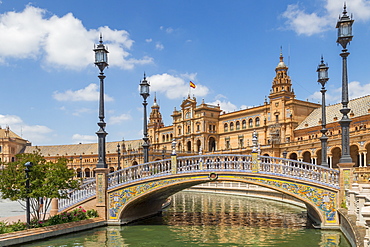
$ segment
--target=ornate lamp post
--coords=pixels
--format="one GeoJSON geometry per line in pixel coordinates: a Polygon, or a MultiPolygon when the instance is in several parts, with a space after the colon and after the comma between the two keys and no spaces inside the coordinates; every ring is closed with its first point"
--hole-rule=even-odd
{"type": "Polygon", "coordinates": [[[344,6],[343,14],[340,18],[337,23],[336,28],[338,28],[338,36],[337,43],[341,44],[343,49],[340,55],[342,58],[342,107],[343,107],[340,111],[343,115],[341,120],[339,122],[341,126],[342,144],[342,155],[339,162],[342,163],[353,163],[350,155],[349,136],[349,126],[351,121],[348,116],[350,110],[348,107],[348,86],[347,63],[347,58],[349,54],[350,54],[346,48],[348,43],[353,39],[352,30],[352,26],[354,21],[347,15],[346,6],[345,4],[344,6]]]}
{"type": "Polygon", "coordinates": [[[24,164],[26,168],[25,167],[26,179],[26,191],[27,195],[26,200],[26,218],[27,228],[31,227],[30,226],[30,200],[29,196],[30,190],[30,181],[29,172],[31,172],[31,169],[30,169],[33,165],[33,163],[32,162],[28,162],[24,164]]]}
{"type": "Polygon", "coordinates": [[[80,178],[82,181],[82,173],[83,175],[82,170],[82,155],[81,153],[79,157],[80,163],[80,178]]]}
{"type": "Polygon", "coordinates": [[[321,85],[322,86],[320,91],[322,94],[322,118],[321,116],[322,122],[322,127],[321,131],[322,135],[319,139],[321,140],[321,165],[325,167],[329,166],[327,162],[327,142],[328,138],[326,135],[327,130],[326,127],[326,113],[325,92],[326,92],[325,85],[328,80],[329,80],[328,75],[328,71],[329,67],[324,63],[323,57],[321,57],[321,63],[318,67],[317,69],[318,75],[318,81],[321,85]]]}
{"type": "Polygon", "coordinates": [[[120,144],[118,142],[117,147],[117,151],[118,165],[117,170],[120,170],[121,169],[120,164],[121,153],[120,150],[121,152],[120,148],[120,144]]]}
{"type": "Polygon", "coordinates": [[[102,40],[102,36],[100,36],[100,42],[94,50],[95,54],[95,65],[100,69],[100,74],[98,77],[100,80],[100,86],[99,109],[99,117],[100,121],[97,123],[100,128],[96,133],[98,137],[98,159],[97,168],[107,168],[106,160],[105,159],[106,154],[105,145],[105,140],[107,133],[105,130],[106,123],[104,121],[104,79],[105,77],[103,71],[108,65],[108,58],[107,56],[108,52],[104,45],[102,40]]]}
{"type": "Polygon", "coordinates": [[[144,163],[146,163],[149,161],[148,156],[149,145],[148,141],[147,124],[147,115],[146,110],[147,102],[146,100],[149,96],[149,88],[150,86],[146,79],[145,73],[144,75],[144,79],[141,81],[140,86],[140,94],[143,98],[144,114],[144,128],[143,130],[144,134],[143,141],[144,139],[143,147],[144,163]]]}

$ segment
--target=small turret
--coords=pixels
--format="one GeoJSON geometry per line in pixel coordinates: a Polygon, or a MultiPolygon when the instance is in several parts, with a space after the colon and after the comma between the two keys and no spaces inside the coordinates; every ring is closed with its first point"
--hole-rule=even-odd
{"type": "Polygon", "coordinates": [[[162,116],[160,112],[160,108],[158,104],[157,103],[156,96],[155,94],[154,101],[154,102],[151,108],[152,110],[150,114],[148,128],[160,128],[164,127],[163,121],[162,120],[162,116]]]}

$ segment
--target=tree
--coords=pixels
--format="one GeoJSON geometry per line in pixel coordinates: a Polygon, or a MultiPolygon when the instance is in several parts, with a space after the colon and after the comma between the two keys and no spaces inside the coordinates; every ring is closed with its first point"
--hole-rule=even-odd
{"type": "Polygon", "coordinates": [[[67,168],[67,158],[59,158],[55,163],[46,161],[38,149],[32,153],[16,154],[16,160],[17,161],[5,164],[5,167],[0,176],[0,187],[1,197],[5,199],[9,199],[14,201],[18,200],[21,204],[26,200],[27,196],[30,198],[31,212],[32,218],[45,220],[45,215],[40,210],[41,208],[45,212],[50,208],[52,198],[68,198],[68,191],[78,189],[79,185],[79,181],[73,179],[74,171],[67,168]],[[25,166],[23,165],[27,162],[32,162],[33,164],[29,172],[30,182],[30,186],[29,193],[27,193],[26,186],[25,166]]]}

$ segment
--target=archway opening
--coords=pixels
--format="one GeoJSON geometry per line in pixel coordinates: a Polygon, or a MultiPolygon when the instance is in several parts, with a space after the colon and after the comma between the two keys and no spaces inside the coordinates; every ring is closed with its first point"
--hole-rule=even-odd
{"type": "Polygon", "coordinates": [[[210,137],[209,140],[208,150],[209,152],[213,152],[216,151],[216,142],[214,137],[210,137]]]}

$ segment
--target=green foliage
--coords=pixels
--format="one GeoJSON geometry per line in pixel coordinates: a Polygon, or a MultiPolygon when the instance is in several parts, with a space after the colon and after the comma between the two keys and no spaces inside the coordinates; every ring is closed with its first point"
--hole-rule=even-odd
{"type": "MultiPolygon", "coordinates": [[[[30,228],[36,228],[49,226],[66,223],[79,221],[82,220],[98,217],[97,211],[93,209],[85,211],[82,207],[80,207],[70,212],[64,212],[58,215],[55,215],[44,221],[33,218],[30,223],[30,228]]],[[[27,226],[25,222],[18,221],[18,222],[11,224],[4,222],[0,222],[0,234],[12,232],[17,231],[26,230],[27,226]]]]}
{"type": "Polygon", "coordinates": [[[341,205],[341,208],[347,209],[346,201],[344,200],[342,201],[340,207],[341,205]]]}
{"type": "Polygon", "coordinates": [[[86,211],[88,218],[93,218],[98,217],[98,212],[96,210],[92,209],[91,210],[87,210],[87,213],[86,211]]]}
{"type": "Polygon", "coordinates": [[[16,161],[6,164],[5,167],[0,176],[0,193],[2,194],[2,198],[6,199],[24,201],[27,197],[31,198],[31,206],[34,213],[33,217],[39,219],[40,215],[39,211],[40,205],[39,198],[44,198],[45,212],[48,208],[52,198],[67,198],[67,194],[68,190],[78,189],[79,181],[73,179],[74,172],[67,167],[67,159],[63,158],[58,159],[55,163],[46,161],[38,149],[32,153],[16,154],[16,161]],[[26,189],[26,178],[24,163],[32,161],[33,165],[30,169],[29,175],[30,183],[30,188],[28,192],[26,189]]]}
{"type": "Polygon", "coordinates": [[[26,230],[27,228],[26,223],[22,222],[19,219],[19,221],[10,225],[11,232],[12,231],[17,231],[26,230]]]}
{"type": "Polygon", "coordinates": [[[0,234],[8,233],[11,232],[11,229],[6,222],[0,222],[0,234]]]}

